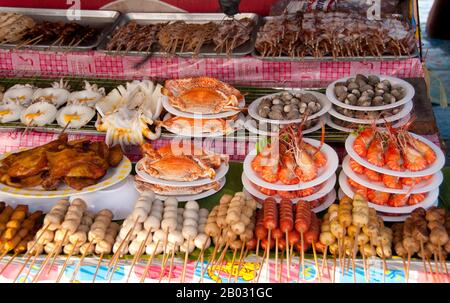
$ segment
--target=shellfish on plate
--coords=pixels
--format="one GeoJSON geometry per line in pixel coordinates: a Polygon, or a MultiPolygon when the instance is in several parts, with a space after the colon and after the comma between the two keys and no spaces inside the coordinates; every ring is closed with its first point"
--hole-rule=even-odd
{"type": "Polygon", "coordinates": [[[215,168],[218,168],[224,162],[228,162],[229,158],[227,155],[217,154],[202,148],[192,145],[186,148],[186,146],[174,148],[170,144],[155,150],[149,142],[142,145],[142,150],[145,155],[143,165],[145,171],[151,176],[160,179],[174,181],[193,181],[202,178],[213,178],[216,174],[215,168]]]}
{"type": "Polygon", "coordinates": [[[135,81],[127,83],[125,87],[121,85],[114,89],[105,97],[96,104],[96,108],[99,113],[97,116],[96,127],[98,131],[106,132],[106,143],[109,145],[121,144],[121,146],[134,144],[139,145],[144,142],[144,137],[151,139],[157,139],[160,135],[160,128],[156,128],[154,132],[149,128],[159,116],[162,110],[160,95],[160,86],[156,86],[149,80],[135,81]]]}
{"type": "Polygon", "coordinates": [[[91,84],[87,81],[84,81],[85,85],[84,90],[72,92],[68,97],[68,104],[80,104],[93,107],[99,100],[105,96],[105,90],[103,87],[99,88],[96,84],[91,84]]]}
{"type": "Polygon", "coordinates": [[[20,118],[21,122],[27,126],[43,126],[51,123],[55,120],[57,113],[57,109],[55,105],[48,101],[37,99],[31,105],[21,112],[20,118]]]}
{"type": "Polygon", "coordinates": [[[24,107],[26,107],[31,104],[33,94],[36,88],[33,86],[29,84],[16,84],[8,89],[4,94],[3,97],[3,103],[15,103],[19,104],[24,107]]]}
{"type": "Polygon", "coordinates": [[[46,101],[53,104],[58,108],[67,102],[70,94],[69,90],[70,88],[68,82],[62,79],[58,82],[54,82],[51,87],[43,88],[39,88],[33,93],[32,100],[39,100],[46,101]]]}
{"type": "Polygon", "coordinates": [[[1,104],[0,102],[0,123],[5,123],[15,121],[20,119],[21,114],[24,109],[20,104],[16,103],[7,103],[1,104]]]}
{"type": "Polygon", "coordinates": [[[202,119],[196,119],[183,117],[173,116],[169,113],[165,116],[163,121],[156,121],[157,127],[163,127],[174,134],[191,136],[190,135],[200,136],[206,134],[210,134],[225,135],[234,132],[238,128],[244,124],[243,119],[239,119],[238,115],[233,116],[229,119],[220,118],[202,119]]]}
{"type": "Polygon", "coordinates": [[[168,97],[169,103],[175,108],[185,112],[203,114],[215,114],[232,110],[240,110],[239,103],[243,100],[243,96],[238,90],[231,86],[214,78],[208,77],[198,77],[196,78],[191,78],[172,80],[167,80],[162,90],[162,94],[168,97]]]}

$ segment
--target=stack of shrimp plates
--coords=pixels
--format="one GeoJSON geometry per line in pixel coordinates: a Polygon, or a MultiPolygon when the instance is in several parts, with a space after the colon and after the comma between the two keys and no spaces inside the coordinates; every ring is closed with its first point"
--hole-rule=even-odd
{"type": "MultiPolygon", "coordinates": [[[[406,81],[395,77],[385,76],[371,76],[379,79],[381,85],[386,80],[394,86],[402,87],[404,91],[404,95],[393,103],[381,105],[374,105],[364,106],[356,104],[352,105],[337,96],[336,91],[337,84],[345,83],[349,84],[352,79],[355,84],[362,80],[357,78],[363,75],[356,75],[356,83],[354,76],[346,77],[337,80],[331,83],[327,88],[326,95],[333,105],[329,111],[329,116],[327,120],[327,125],[338,130],[346,132],[352,132],[356,128],[374,123],[380,125],[387,122],[391,123],[393,127],[400,127],[404,125],[405,121],[409,120],[410,113],[413,107],[413,103],[412,99],[415,93],[414,87],[406,81]],[[342,111],[349,111],[364,112],[367,117],[361,118],[350,117],[342,111]],[[389,115],[383,114],[384,111],[390,111],[389,115]],[[368,117],[370,117],[379,117],[376,119],[368,117]]],[[[344,96],[353,94],[348,89],[344,96]]],[[[374,83],[373,86],[377,91],[377,88],[374,83]]]]}
{"type": "MultiPolygon", "coordinates": [[[[264,150],[259,153],[254,150],[247,155],[244,161],[244,171],[242,175],[242,181],[245,189],[257,199],[263,200],[269,197],[273,197],[279,202],[282,198],[290,199],[295,203],[299,201],[308,201],[312,203],[312,208],[316,211],[321,211],[334,201],[336,194],[334,188],[336,177],[335,173],[338,165],[338,158],[336,153],[331,147],[316,140],[303,138],[304,143],[315,148],[315,151],[311,155],[319,155],[323,162],[320,166],[314,163],[314,157],[310,157],[306,153],[306,148],[297,154],[300,163],[300,155],[312,160],[309,170],[306,165],[301,168],[296,164],[287,171],[285,163],[281,160],[276,166],[275,173],[267,175],[271,170],[270,161],[266,167],[260,167],[257,163],[266,152],[270,145],[266,146],[264,150]],[[313,176],[308,175],[314,171],[313,176]],[[320,151],[316,151],[320,146],[320,151]],[[304,178],[301,177],[302,171],[304,178]]],[[[283,154],[280,152],[280,159],[283,159],[283,154]]]]}
{"type": "Polygon", "coordinates": [[[162,104],[168,113],[163,120],[157,122],[157,126],[165,128],[168,131],[180,136],[187,137],[219,137],[231,134],[238,130],[242,129],[245,121],[244,115],[240,113],[245,104],[245,99],[238,90],[233,87],[214,78],[208,77],[198,77],[196,78],[189,78],[166,81],[164,87],[161,91],[163,93],[162,100],[162,104]]]}
{"type": "Polygon", "coordinates": [[[365,194],[369,201],[370,206],[383,213],[388,219],[401,221],[402,215],[408,215],[415,209],[419,207],[427,209],[436,203],[439,193],[439,186],[443,180],[443,176],[440,171],[446,162],[443,152],[432,142],[418,135],[410,133],[403,129],[393,130],[377,129],[369,126],[358,134],[351,134],[346,140],[345,145],[348,156],[344,158],[342,165],[342,171],[339,177],[339,184],[344,194],[351,196],[357,191],[365,194]],[[389,214],[395,214],[389,218],[389,214]]]}

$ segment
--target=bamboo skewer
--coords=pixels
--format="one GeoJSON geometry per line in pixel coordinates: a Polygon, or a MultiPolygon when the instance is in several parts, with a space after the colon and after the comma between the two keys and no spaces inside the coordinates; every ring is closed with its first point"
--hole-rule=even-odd
{"type": "Polygon", "coordinates": [[[237,251],[236,247],[233,251],[233,255],[230,267],[230,271],[229,273],[227,282],[230,283],[231,279],[231,278],[233,275],[234,265],[237,252],[237,251]]]}
{"type": "Polygon", "coordinates": [[[128,284],[128,282],[132,271],[136,264],[137,263],[138,263],[142,255],[147,242],[149,237],[151,234],[151,229],[150,229],[147,234],[143,242],[141,243],[137,252],[133,258],[132,264],[131,264],[129,272],[126,280],[128,284]]]}
{"type": "Polygon", "coordinates": [[[47,274],[49,274],[55,262],[58,255],[58,250],[61,249],[62,246],[65,242],[67,238],[68,234],[68,230],[66,230],[62,241],[58,243],[55,249],[54,257],[52,261],[48,271],[47,274]]]}
{"type": "MultiPolygon", "coordinates": [[[[174,263],[175,247],[176,245],[174,244],[172,248],[171,255],[171,260],[169,270],[169,278],[168,282],[170,283],[171,282],[172,274],[174,263]]],[[[159,282],[161,282],[161,277],[160,280],[159,282]]]]}
{"type": "MultiPolygon", "coordinates": [[[[22,272],[25,268],[32,257],[33,255],[30,254],[27,258],[24,263],[20,269],[18,273],[13,281],[13,283],[16,283],[17,279],[19,278],[22,272]]],[[[38,252],[37,250],[34,256],[36,257],[34,258],[36,258],[38,254],[38,252]]],[[[27,274],[26,278],[28,276],[27,274]]]]}
{"type": "Polygon", "coordinates": [[[73,254],[75,250],[76,246],[78,243],[78,239],[77,239],[74,244],[72,249],[69,253],[65,261],[56,281],[56,283],[59,283],[62,277],[67,266],[68,262],[70,258],[73,254]]]}
{"type": "Polygon", "coordinates": [[[241,267],[242,267],[243,260],[246,258],[248,252],[248,248],[245,248],[246,247],[246,241],[243,241],[243,245],[242,245],[239,257],[238,267],[234,278],[235,282],[239,281],[238,280],[239,275],[241,267]],[[245,251],[244,252],[244,247],[245,249],[245,251]]]}
{"type": "Polygon", "coordinates": [[[183,267],[181,281],[181,283],[184,283],[185,281],[185,277],[187,266],[189,251],[189,246],[191,239],[190,237],[187,242],[187,248],[185,252],[185,255],[183,267]]]}
{"type": "Polygon", "coordinates": [[[286,249],[285,254],[286,252],[286,260],[287,272],[287,276],[288,282],[290,279],[290,262],[289,247],[289,243],[288,232],[286,229],[285,233],[286,249]]]}
{"type": "Polygon", "coordinates": [[[318,274],[319,282],[322,283],[322,279],[319,266],[318,260],[316,252],[315,244],[313,240],[312,245],[312,247],[314,259],[317,273],[318,274]]]}
{"type": "Polygon", "coordinates": [[[144,272],[141,278],[140,283],[142,283],[144,282],[149,269],[151,265],[152,261],[156,254],[157,248],[159,247],[160,241],[161,240],[158,240],[154,250],[151,255],[147,262],[144,272]]]}
{"type": "Polygon", "coordinates": [[[99,268],[100,268],[103,257],[103,253],[101,253],[99,259],[99,260],[96,267],[93,278],[92,283],[95,283],[96,278],[98,274],[99,268]]]}
{"type": "Polygon", "coordinates": [[[87,248],[83,254],[82,254],[78,263],[74,271],[70,280],[72,283],[75,280],[78,274],[79,269],[80,269],[83,262],[85,258],[89,252],[90,249],[93,243],[93,241],[90,241],[87,248]]]}
{"type": "Polygon", "coordinates": [[[270,269],[269,263],[270,249],[271,233],[271,229],[268,229],[268,236],[267,247],[266,264],[267,266],[266,273],[268,281],[270,281],[270,274],[269,267],[270,269]]]}
{"type": "Polygon", "coordinates": [[[0,276],[6,269],[13,261],[18,255],[19,253],[17,252],[15,253],[14,253],[12,257],[10,259],[5,265],[0,272],[0,276]]]}
{"type": "MultiPolygon", "coordinates": [[[[30,274],[33,266],[34,266],[35,263],[37,259],[38,253],[38,251],[36,251],[36,253],[30,265],[29,270],[28,270],[26,275],[24,279],[25,282],[26,280],[30,274]]],[[[20,276],[20,273],[19,274],[20,276]]]]}

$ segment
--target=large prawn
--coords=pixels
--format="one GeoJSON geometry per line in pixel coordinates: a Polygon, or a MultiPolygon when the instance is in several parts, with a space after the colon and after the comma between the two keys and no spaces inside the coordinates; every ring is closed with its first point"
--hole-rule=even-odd
{"type": "Polygon", "coordinates": [[[365,158],[367,156],[368,148],[375,136],[376,132],[374,127],[369,127],[360,132],[356,138],[353,143],[353,148],[358,155],[365,158]]]}

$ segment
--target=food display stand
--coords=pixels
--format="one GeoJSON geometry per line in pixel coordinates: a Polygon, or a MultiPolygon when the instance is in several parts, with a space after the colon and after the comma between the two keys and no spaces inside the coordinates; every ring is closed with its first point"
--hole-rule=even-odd
{"type": "MultiPolygon", "coordinates": [[[[101,241],[84,230],[84,250],[77,249],[78,237],[74,243],[68,238],[79,230],[61,229],[60,241],[54,241],[54,251],[34,254],[34,245],[39,246],[39,233],[29,239],[28,249],[16,253],[1,249],[0,282],[335,282],[335,283],[360,282],[382,283],[448,282],[447,254],[449,214],[435,209],[438,199],[431,194],[437,193],[442,178],[439,172],[443,165],[440,138],[428,95],[422,63],[419,34],[414,35],[417,38],[415,51],[408,55],[331,57],[263,57],[253,48],[262,27],[261,19],[270,12],[268,8],[273,2],[261,6],[255,0],[242,5],[242,18],[254,18],[255,24],[246,43],[249,43],[250,52],[238,53],[239,48],[231,49],[231,54],[215,54],[214,51],[194,54],[183,53],[184,41],[178,54],[166,53],[159,48],[156,52],[108,49],[114,34],[131,20],[140,20],[141,24],[156,24],[155,20],[169,22],[182,19],[182,22],[203,23],[213,20],[220,26],[226,17],[216,14],[215,6],[210,2],[203,9],[204,16],[192,1],[167,1],[159,4],[176,7],[173,13],[144,13],[139,14],[128,10],[115,16],[115,5],[93,0],[91,11],[82,11],[81,16],[93,16],[97,23],[100,17],[108,15],[111,19],[104,29],[99,30],[99,43],[83,48],[83,43],[58,46],[57,43],[41,46],[32,38],[26,44],[0,44],[0,85],[6,88],[3,97],[13,85],[22,85],[19,88],[66,88],[70,92],[88,91],[101,94],[93,109],[95,114],[77,129],[70,126],[72,119],[66,124],[54,119],[49,123],[33,125],[38,118],[34,112],[29,124],[22,123],[27,117],[0,123],[0,153],[5,158],[13,152],[45,145],[67,135],[69,141],[61,143],[60,149],[81,148],[82,152],[113,153],[113,146],[121,146],[124,156],[118,164],[105,155],[107,169],[94,183],[77,192],[71,185],[79,185],[71,175],[65,175],[63,190],[53,188],[41,194],[14,184],[23,180],[8,176],[10,167],[1,170],[0,200],[7,202],[3,207],[19,207],[27,199],[27,211],[42,211],[51,214],[60,199],[66,199],[73,205],[64,206],[66,214],[74,204],[82,210],[81,221],[88,212],[98,213],[90,219],[93,225],[100,216],[118,222],[109,253],[94,251],[101,241]],[[371,86],[374,89],[380,84],[389,85],[389,92],[401,78],[412,88],[412,98],[401,108],[408,109],[402,125],[407,124],[407,131],[419,135],[418,140],[432,146],[436,159],[429,159],[428,166],[438,168],[429,174],[419,174],[408,166],[407,171],[419,178],[430,175],[436,186],[425,186],[428,190],[423,197],[431,211],[420,218],[428,222],[443,221],[446,229],[433,230],[425,225],[425,233],[434,234],[432,243],[428,239],[420,241],[421,246],[428,243],[434,250],[429,249],[430,257],[422,258],[414,254],[420,251],[424,254],[423,246],[399,257],[395,251],[396,232],[390,221],[406,221],[413,211],[392,215],[395,211],[379,212],[380,204],[370,214],[385,221],[386,226],[377,227],[389,235],[380,238],[378,246],[371,240],[364,243],[378,250],[370,256],[355,257],[358,250],[364,251],[364,246],[358,248],[353,240],[346,259],[345,246],[331,254],[331,244],[319,242],[320,228],[324,232],[324,222],[331,221],[330,204],[353,203],[354,215],[359,195],[350,198],[350,202],[342,202],[349,191],[360,192],[338,166],[348,153],[358,160],[354,153],[348,152],[350,139],[361,135],[362,130],[351,124],[353,135],[339,129],[347,129],[348,124],[333,127],[333,117],[327,113],[313,121],[312,126],[304,127],[308,115],[302,116],[300,129],[295,126],[278,138],[282,142],[286,136],[292,136],[292,142],[301,141],[296,148],[304,148],[304,143],[319,149],[310,155],[315,158],[319,151],[324,154],[327,162],[324,167],[318,166],[317,177],[288,185],[279,181],[269,183],[254,170],[255,159],[267,146],[267,137],[251,131],[261,125],[261,121],[248,125],[262,108],[255,108],[252,116],[250,104],[254,102],[267,102],[266,96],[273,94],[271,107],[288,100],[284,106],[292,105],[289,100],[297,98],[301,104],[304,94],[322,96],[325,101],[321,104],[320,97],[313,99],[319,108],[311,113],[321,113],[320,108],[337,108],[327,99],[327,88],[333,82],[346,77],[375,75],[380,78],[371,86]],[[168,226],[165,236],[156,242],[156,230],[146,229],[146,217],[142,219],[136,212],[135,202],[150,205],[145,215],[150,218],[155,204],[160,204],[157,208],[172,208],[156,199],[175,203],[175,225],[192,226],[183,223],[189,218],[191,208],[197,211],[195,227],[209,224],[215,208],[238,199],[251,213],[243,224],[242,217],[225,228],[241,236],[240,246],[231,248],[233,240],[216,246],[208,235],[208,248],[200,249],[194,240],[200,232],[195,231],[192,239],[187,229],[179,228],[179,233],[186,242],[174,242],[174,249],[166,248],[168,239],[178,241],[176,236],[169,237],[168,226]],[[266,254],[258,238],[258,247],[253,229],[258,226],[258,213],[263,217],[266,200],[282,202],[283,194],[317,187],[312,194],[288,198],[296,204],[289,206],[301,214],[300,204],[322,199],[307,210],[317,228],[317,238],[311,244],[314,249],[289,250],[289,245],[277,247],[284,235],[276,238],[277,253],[266,254]],[[178,92],[191,84],[194,87],[212,87],[224,94],[236,96],[237,103],[230,107],[242,116],[233,119],[233,130],[218,136],[207,134],[200,129],[200,135],[181,135],[162,123],[181,113],[179,117],[190,119],[189,112],[173,101],[178,92]],[[204,155],[184,157],[182,165],[193,159],[202,164],[196,173],[205,173],[213,168],[214,177],[204,182],[205,176],[196,179],[191,172],[183,178],[169,174],[156,164],[166,159],[162,151],[175,141],[202,143],[211,157],[219,157],[217,166],[204,155]],[[125,134],[123,129],[131,129],[130,125],[112,126],[114,120],[107,120],[122,109],[129,116],[137,113],[146,117],[135,121],[145,121],[145,126],[139,125],[136,138],[125,134]],[[146,101],[137,101],[134,95],[127,95],[133,84],[139,88],[146,101]],[[179,186],[178,200],[170,198],[170,190],[179,186]],[[132,255],[132,237],[141,239],[132,255]],[[256,249],[244,245],[254,238],[256,249]],[[99,149],[99,142],[106,142],[111,146],[99,149]],[[203,219],[198,208],[208,209],[203,219]],[[316,217],[323,218],[329,212],[327,219],[320,224],[316,217]],[[387,75],[394,78],[387,83],[382,82],[387,75]],[[114,110],[109,109],[109,100],[114,100],[114,110]],[[108,209],[107,215],[98,215],[102,209],[108,209]],[[166,80],[175,80],[172,89],[166,80]],[[127,247],[127,251],[121,254],[115,252],[127,247]],[[166,244],[164,248],[159,251],[160,241],[166,244]],[[197,77],[209,77],[203,83],[197,77]],[[241,231],[236,224],[241,223],[245,228],[241,231]],[[111,128],[121,129],[110,135],[111,128]],[[189,79],[179,84],[175,79],[189,79]],[[447,235],[447,242],[438,242],[447,235]],[[251,235],[243,237],[248,228],[251,235]],[[159,87],[161,94],[154,97],[159,87]],[[110,92],[118,91],[119,97],[110,92]],[[150,108],[150,114],[142,113],[150,108]],[[173,115],[165,117],[166,111],[173,115]],[[71,249],[64,246],[73,244],[71,249]],[[205,186],[202,192],[198,187],[205,186]],[[99,125],[105,123],[103,130],[99,125]]],[[[410,144],[415,137],[394,130],[403,127],[379,122],[385,128],[376,129],[387,146],[390,136],[396,136],[398,144],[410,144]]],[[[414,33],[417,17],[417,1],[398,1],[414,33]]],[[[0,8],[0,13],[36,13],[42,20],[48,21],[46,15],[57,15],[58,9],[44,9],[33,11],[18,8],[0,8]]],[[[215,121],[233,115],[221,117],[227,110],[206,113],[206,117],[215,121]]],[[[46,234],[49,227],[45,218],[40,233],[46,234]]],[[[357,225],[356,238],[368,223],[357,225]]],[[[60,152],[57,148],[45,154],[51,166],[51,152],[60,152]]],[[[79,105],[81,98],[67,106],[79,105]]],[[[32,104],[43,102],[42,99],[33,99],[32,104]]],[[[364,167],[364,156],[357,162],[364,167]]],[[[367,130],[376,124],[367,122],[367,130]]],[[[374,200],[362,202],[372,206],[374,200]]],[[[11,107],[0,108],[0,114],[11,107]]],[[[374,172],[391,176],[382,170],[374,172]]],[[[46,171],[39,177],[48,178],[46,171]]],[[[289,240],[287,230],[284,244],[289,240]]],[[[63,117],[78,115],[72,112],[63,117]]],[[[393,193],[385,199],[394,199],[393,193]]],[[[417,189],[412,195],[422,193],[417,189]]],[[[283,205],[279,207],[280,219],[283,205]]],[[[410,191],[405,192],[409,200],[410,191]]],[[[290,123],[283,130],[290,129],[290,123]]],[[[270,241],[263,244],[270,247],[270,241]]],[[[389,119],[389,115],[379,119],[389,119]]]]}

